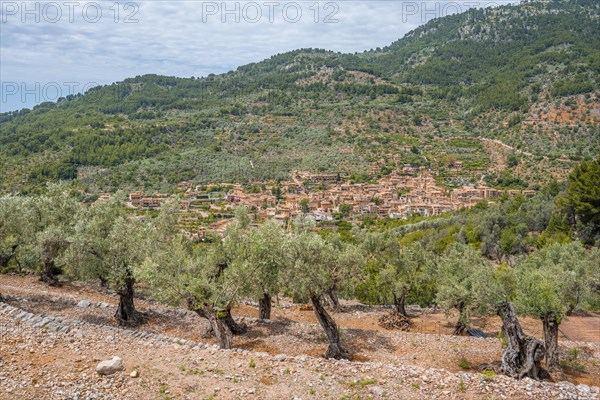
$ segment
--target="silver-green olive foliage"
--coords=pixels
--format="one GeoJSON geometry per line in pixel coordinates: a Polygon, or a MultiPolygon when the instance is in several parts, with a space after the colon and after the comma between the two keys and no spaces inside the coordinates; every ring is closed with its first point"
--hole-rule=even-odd
{"type": "Polygon", "coordinates": [[[437,257],[431,252],[427,250],[418,242],[410,246],[407,246],[402,248],[398,246],[395,252],[389,254],[385,261],[386,265],[384,269],[379,273],[378,280],[378,288],[388,303],[402,296],[411,296],[415,299],[423,297],[429,297],[420,292],[427,290],[431,291],[434,286],[434,282],[437,268],[437,257]]]}
{"type": "Polygon", "coordinates": [[[140,218],[130,218],[122,211],[123,204],[116,200],[99,201],[80,212],[77,218],[77,222],[68,236],[70,245],[61,258],[68,275],[74,278],[87,281],[98,279],[108,283],[116,289],[122,288],[127,277],[134,275],[134,270],[147,256],[151,250],[151,239],[148,224],[140,218]]]}
{"type": "Polygon", "coordinates": [[[230,261],[230,265],[225,272],[226,279],[230,281],[232,287],[238,287],[239,294],[257,299],[266,294],[273,296],[278,294],[280,290],[279,279],[280,272],[289,264],[289,254],[287,250],[288,237],[277,221],[267,221],[259,226],[246,229],[239,227],[224,239],[224,247],[230,261]]]}
{"type": "Polygon", "coordinates": [[[522,313],[541,319],[551,317],[560,321],[569,310],[578,309],[588,309],[598,305],[598,285],[600,281],[600,253],[597,248],[588,251],[579,241],[566,244],[553,244],[520,259],[515,269],[517,278],[517,287],[516,304],[522,313]]]}
{"type": "Polygon", "coordinates": [[[8,195],[0,197],[0,258],[3,262],[0,266],[4,268],[9,266],[12,259],[17,266],[25,267],[28,265],[35,264],[35,257],[31,257],[31,252],[27,253],[28,247],[32,242],[36,232],[40,229],[40,221],[37,214],[37,208],[36,199],[29,197],[8,195]]]}
{"type": "Polygon", "coordinates": [[[64,183],[48,184],[46,194],[35,199],[35,213],[33,217],[36,221],[36,233],[30,237],[30,247],[36,260],[36,264],[29,264],[29,268],[36,268],[40,263],[44,265],[42,275],[50,273],[49,269],[63,268],[62,256],[71,243],[70,238],[73,233],[77,217],[81,213],[82,205],[70,193],[68,186],[64,183]]]}
{"type": "Polygon", "coordinates": [[[310,293],[319,295],[330,289],[341,280],[346,280],[353,275],[363,267],[365,260],[359,248],[352,244],[342,242],[340,238],[334,235],[326,240],[312,230],[313,224],[309,219],[300,218],[295,221],[295,228],[288,241],[287,250],[289,254],[289,264],[281,275],[281,283],[288,293],[295,297],[303,298],[310,293]]]}
{"type": "Polygon", "coordinates": [[[456,244],[449,249],[445,256],[440,258],[440,264],[438,270],[438,285],[437,302],[447,313],[454,309],[459,312],[459,319],[458,323],[465,327],[469,325],[472,312],[476,309],[480,301],[476,288],[483,282],[489,281],[493,275],[494,268],[492,264],[481,256],[478,251],[468,245],[456,244]]]}
{"type": "Polygon", "coordinates": [[[117,220],[125,216],[122,203],[114,200],[100,200],[86,208],[82,209],[80,213],[76,218],[77,221],[70,236],[70,245],[64,254],[64,263],[67,274],[74,278],[85,281],[99,279],[108,281],[111,270],[109,257],[112,244],[113,233],[117,220]]]}
{"type": "Polygon", "coordinates": [[[206,305],[213,306],[225,306],[233,300],[232,291],[228,290],[222,270],[227,261],[221,240],[211,243],[200,244],[196,247],[176,229],[176,205],[167,203],[161,210],[157,218],[149,223],[150,251],[143,261],[135,269],[136,278],[144,283],[153,298],[168,304],[202,308],[206,305]]]}

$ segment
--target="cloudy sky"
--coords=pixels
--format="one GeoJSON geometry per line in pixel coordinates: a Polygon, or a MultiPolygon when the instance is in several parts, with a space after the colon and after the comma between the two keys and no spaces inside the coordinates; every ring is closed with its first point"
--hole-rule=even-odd
{"type": "Polygon", "coordinates": [[[326,1],[182,1],[164,0],[138,1],[89,1],[63,0],[44,2],[0,1],[0,76],[1,88],[0,111],[4,112],[32,106],[43,101],[54,101],[59,97],[100,84],[105,84],[142,74],[153,73],[186,77],[226,72],[241,65],[262,60],[275,54],[299,48],[313,47],[343,52],[357,52],[387,45],[428,20],[476,7],[505,4],[509,1],[406,1],[402,0],[326,1]]]}

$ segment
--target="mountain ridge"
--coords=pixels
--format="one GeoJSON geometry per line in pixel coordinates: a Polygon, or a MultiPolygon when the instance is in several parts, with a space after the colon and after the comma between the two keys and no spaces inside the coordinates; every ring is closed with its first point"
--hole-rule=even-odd
{"type": "Polygon", "coordinates": [[[405,164],[423,161],[445,185],[473,182],[483,173],[493,186],[499,177],[490,161],[495,155],[473,155],[475,149],[484,149],[476,137],[492,138],[535,155],[522,158],[509,174],[532,185],[545,181],[547,168],[557,177],[565,175],[559,157],[575,160],[594,157],[600,147],[597,118],[600,63],[599,5],[589,0],[534,2],[476,10],[432,20],[382,49],[347,55],[320,49],[301,49],[275,55],[260,62],[247,64],[227,73],[199,78],[179,78],[150,74],[91,89],[84,95],[65,98],[56,103],[43,103],[32,109],[0,114],[0,158],[10,171],[1,188],[5,191],[38,191],[47,180],[76,178],[83,168],[99,170],[81,181],[93,190],[114,190],[128,186],[170,187],[182,179],[234,181],[241,178],[232,166],[247,171],[250,159],[264,167],[246,173],[242,180],[284,179],[292,169],[338,172],[364,177],[375,164],[390,167],[394,147],[416,146],[420,154],[399,151],[405,164]],[[458,180],[447,176],[442,170],[450,157],[473,165],[458,180]],[[532,129],[528,121],[540,117],[532,112],[554,116],[568,111],[577,116],[570,121],[537,121],[532,129]],[[450,138],[468,138],[469,144],[453,153],[443,143],[450,138]],[[281,117],[288,118],[287,123],[267,122],[281,117]],[[162,178],[158,171],[170,171],[162,178]],[[356,157],[348,157],[349,148],[356,157]],[[322,154],[326,147],[331,155],[322,154]]]}

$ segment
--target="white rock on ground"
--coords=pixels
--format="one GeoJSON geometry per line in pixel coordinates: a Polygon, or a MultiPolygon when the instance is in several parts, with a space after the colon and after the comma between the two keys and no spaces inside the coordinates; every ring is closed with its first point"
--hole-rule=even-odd
{"type": "Polygon", "coordinates": [[[110,360],[106,360],[99,363],[96,368],[96,372],[101,375],[111,375],[115,373],[124,369],[123,363],[120,357],[115,356],[110,360]]]}
{"type": "Polygon", "coordinates": [[[90,307],[91,306],[91,302],[87,300],[82,300],[77,303],[77,307],[84,308],[90,307]]]}

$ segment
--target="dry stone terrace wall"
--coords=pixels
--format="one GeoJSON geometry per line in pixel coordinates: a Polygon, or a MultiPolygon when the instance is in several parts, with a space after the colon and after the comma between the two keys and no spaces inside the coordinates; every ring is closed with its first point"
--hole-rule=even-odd
{"type": "MultiPolygon", "coordinates": [[[[18,366],[11,364],[11,357],[20,351],[43,354],[50,349],[51,343],[66,343],[69,349],[80,349],[82,355],[95,346],[110,343],[111,350],[125,353],[135,347],[145,349],[143,354],[161,355],[164,365],[180,363],[180,353],[191,359],[206,361],[213,365],[210,384],[216,398],[279,398],[302,399],[297,393],[310,389],[323,395],[325,388],[334,399],[356,391],[373,398],[436,399],[475,398],[526,399],[600,399],[600,388],[561,382],[556,384],[525,379],[519,381],[503,376],[497,376],[491,381],[482,380],[482,375],[462,372],[452,373],[444,370],[391,363],[338,361],[304,356],[272,355],[240,349],[219,350],[216,346],[142,331],[97,325],[75,320],[28,312],[6,303],[0,303],[0,398],[32,398],[25,395],[32,385],[39,385],[47,399],[137,399],[141,396],[130,383],[129,371],[101,378],[91,369],[67,380],[62,379],[56,371],[49,370],[44,381],[36,383],[18,366]],[[278,380],[276,384],[263,385],[253,376],[265,365],[270,375],[278,380]],[[16,347],[8,347],[14,338],[22,339],[16,347]],[[249,362],[256,362],[257,368],[248,369],[249,362]]],[[[126,368],[141,361],[123,354],[114,354],[123,357],[126,368]]],[[[80,306],[106,307],[106,303],[91,303],[80,306]]],[[[172,398],[199,398],[192,396],[176,396],[172,398]]],[[[203,385],[207,385],[206,376],[202,375],[203,385]]],[[[141,370],[142,377],[150,372],[141,370]]]]}

